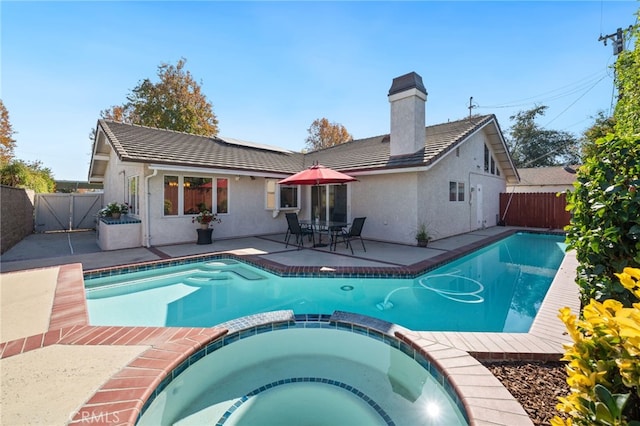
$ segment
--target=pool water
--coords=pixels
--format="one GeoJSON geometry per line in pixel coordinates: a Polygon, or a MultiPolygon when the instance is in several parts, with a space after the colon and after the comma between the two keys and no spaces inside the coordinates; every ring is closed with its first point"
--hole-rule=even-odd
{"type": "Polygon", "coordinates": [[[141,416],[138,425],[199,425],[203,424],[280,426],[287,425],[467,425],[459,404],[454,399],[442,376],[430,374],[429,368],[434,369],[423,358],[420,363],[398,348],[399,343],[388,337],[387,342],[350,331],[324,328],[288,328],[252,335],[215,349],[189,366],[162,389],[141,416]]]}
{"type": "Polygon", "coordinates": [[[526,233],[518,233],[413,279],[379,278],[340,278],[280,277],[235,260],[221,259],[85,280],[89,316],[91,325],[210,327],[243,316],[277,310],[292,310],[297,314],[330,314],[337,310],[357,313],[377,318],[415,330],[434,331],[507,332],[527,332],[564,257],[565,245],[561,236],[526,233]]]}

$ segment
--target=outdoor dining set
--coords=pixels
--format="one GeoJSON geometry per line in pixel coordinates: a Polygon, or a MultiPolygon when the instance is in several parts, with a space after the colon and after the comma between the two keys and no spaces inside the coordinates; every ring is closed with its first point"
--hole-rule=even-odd
{"type": "Polygon", "coordinates": [[[308,237],[308,240],[313,243],[313,247],[328,247],[332,251],[336,250],[339,239],[354,253],[351,241],[355,239],[359,239],[365,252],[367,252],[361,235],[366,217],[359,217],[354,219],[353,223],[337,220],[299,220],[296,213],[286,213],[286,218],[288,227],[285,239],[287,248],[291,237],[295,236],[295,241],[299,249],[304,246],[304,237],[308,237]],[[323,235],[326,235],[328,242],[323,242],[323,235]]]}
{"type": "MultiPolygon", "coordinates": [[[[314,247],[328,247],[332,252],[336,250],[338,241],[340,237],[353,254],[353,247],[350,240],[360,239],[364,251],[367,252],[361,235],[366,217],[354,218],[353,223],[347,222],[345,215],[333,214],[333,218],[326,220],[317,219],[311,220],[299,220],[297,213],[285,213],[288,227],[285,238],[287,247],[291,238],[294,235],[299,249],[303,247],[305,235],[312,242],[314,247]],[[327,244],[321,240],[325,234],[328,239],[327,244]]],[[[320,189],[320,185],[337,184],[344,184],[358,180],[353,177],[327,167],[314,163],[311,167],[279,181],[280,185],[311,185],[316,186],[320,189]]],[[[320,198],[320,191],[318,191],[318,198],[320,198]]]]}

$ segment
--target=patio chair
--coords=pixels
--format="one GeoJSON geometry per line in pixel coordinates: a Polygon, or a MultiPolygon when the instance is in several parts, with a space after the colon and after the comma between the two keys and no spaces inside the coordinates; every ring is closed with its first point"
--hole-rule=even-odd
{"type": "Polygon", "coordinates": [[[360,239],[363,249],[366,253],[366,249],[364,243],[364,242],[361,236],[362,231],[366,217],[360,217],[354,219],[351,228],[347,231],[343,231],[342,235],[344,240],[346,244],[351,250],[352,254],[354,254],[352,245],[351,240],[358,238],[360,239]]]}
{"type": "Polygon", "coordinates": [[[312,228],[301,227],[298,220],[298,217],[296,213],[287,213],[285,214],[288,226],[287,234],[286,239],[286,246],[287,248],[291,236],[295,235],[297,244],[299,250],[304,244],[304,237],[305,235],[309,236],[310,240],[313,241],[314,236],[312,228]]]}

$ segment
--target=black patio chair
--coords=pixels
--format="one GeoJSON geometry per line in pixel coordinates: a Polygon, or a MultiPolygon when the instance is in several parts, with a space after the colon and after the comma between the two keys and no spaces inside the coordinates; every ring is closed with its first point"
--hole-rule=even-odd
{"type": "Polygon", "coordinates": [[[291,236],[295,235],[297,244],[299,250],[304,244],[304,235],[308,236],[312,242],[314,237],[313,228],[301,227],[298,220],[298,217],[296,213],[287,213],[285,214],[288,226],[288,230],[286,238],[286,246],[287,248],[291,236]]]}
{"type": "Polygon", "coordinates": [[[354,219],[351,228],[347,231],[343,231],[342,235],[344,240],[346,244],[351,250],[352,254],[354,254],[352,245],[351,240],[358,238],[360,239],[363,249],[366,253],[366,249],[364,243],[364,242],[361,236],[362,231],[366,217],[360,217],[354,219]]]}
{"type": "MultiPolygon", "coordinates": [[[[330,226],[328,230],[330,237],[330,249],[334,251],[336,250],[337,241],[339,236],[346,230],[343,224],[339,226],[330,226]]],[[[346,214],[338,213],[333,213],[331,217],[331,222],[335,222],[346,223],[346,214]]]]}

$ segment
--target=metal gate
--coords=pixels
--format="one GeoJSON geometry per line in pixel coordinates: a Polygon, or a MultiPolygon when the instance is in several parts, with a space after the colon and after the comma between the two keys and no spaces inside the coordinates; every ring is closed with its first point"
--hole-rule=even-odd
{"type": "Polygon", "coordinates": [[[35,232],[60,231],[87,229],[95,229],[96,225],[96,215],[102,207],[103,194],[72,194],[55,193],[51,194],[36,194],[35,199],[35,232]]]}

